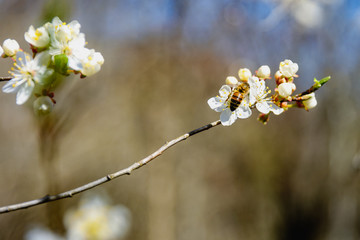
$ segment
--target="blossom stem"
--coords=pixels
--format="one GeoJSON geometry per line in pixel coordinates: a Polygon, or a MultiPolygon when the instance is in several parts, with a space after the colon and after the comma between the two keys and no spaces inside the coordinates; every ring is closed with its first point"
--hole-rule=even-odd
{"type": "Polygon", "coordinates": [[[0,77],[0,82],[7,81],[11,80],[13,78],[11,77],[0,77]]]}
{"type": "Polygon", "coordinates": [[[0,214],[14,211],[29,208],[38,205],[62,199],[71,197],[75,195],[88,190],[112,180],[118,177],[125,175],[130,175],[132,171],[133,171],[145,165],[162,154],[165,151],[169,148],[182,141],[194,135],[204,131],[221,124],[221,120],[218,120],[213,122],[191,131],[180,136],[166,143],[157,150],[151,154],[139,161],[134,163],[130,166],[114,173],[108,175],[79,187],[70,190],[56,195],[47,195],[41,198],[8,206],[0,207],[0,214]]]}

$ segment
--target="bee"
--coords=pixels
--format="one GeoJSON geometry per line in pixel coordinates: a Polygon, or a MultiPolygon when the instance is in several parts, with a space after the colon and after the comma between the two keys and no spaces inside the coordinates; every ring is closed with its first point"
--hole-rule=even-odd
{"type": "Polygon", "coordinates": [[[240,105],[243,99],[249,94],[250,88],[249,84],[246,82],[241,82],[238,86],[234,88],[233,92],[230,98],[230,109],[232,112],[236,110],[240,105]]]}

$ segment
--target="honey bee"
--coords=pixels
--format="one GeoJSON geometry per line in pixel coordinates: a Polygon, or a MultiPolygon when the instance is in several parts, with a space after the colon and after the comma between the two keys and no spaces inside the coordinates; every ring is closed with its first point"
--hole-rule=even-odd
{"type": "Polygon", "coordinates": [[[236,110],[240,105],[243,99],[249,94],[250,88],[249,84],[246,82],[242,82],[235,88],[234,88],[233,92],[230,98],[230,109],[232,112],[236,110]]]}

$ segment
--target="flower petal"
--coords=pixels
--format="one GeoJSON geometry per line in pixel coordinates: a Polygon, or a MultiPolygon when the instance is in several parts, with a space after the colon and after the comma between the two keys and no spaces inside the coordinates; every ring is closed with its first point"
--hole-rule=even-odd
{"type": "Polygon", "coordinates": [[[17,91],[20,86],[21,85],[15,85],[17,81],[22,80],[18,78],[15,79],[13,79],[8,82],[3,86],[2,91],[5,93],[9,93],[17,91]]]}
{"type": "Polygon", "coordinates": [[[281,108],[272,102],[268,102],[268,103],[270,110],[271,111],[276,115],[278,115],[282,113],[283,112],[285,111],[283,110],[285,109],[281,108]]]}
{"type": "Polygon", "coordinates": [[[51,59],[51,54],[50,56],[49,51],[44,51],[39,53],[35,56],[35,57],[33,61],[33,65],[34,64],[37,66],[48,66],[49,63],[51,59]]]}
{"type": "Polygon", "coordinates": [[[16,104],[21,105],[27,101],[30,97],[33,91],[35,85],[33,81],[29,81],[21,85],[23,86],[19,89],[19,90],[16,97],[16,104]]]}
{"type": "Polygon", "coordinates": [[[270,108],[267,102],[258,102],[257,104],[256,102],[256,107],[259,112],[266,114],[270,112],[270,108]]]}
{"type": "Polygon", "coordinates": [[[232,112],[231,111],[229,108],[226,109],[221,113],[220,118],[221,122],[223,126],[229,126],[233,124],[236,120],[237,116],[235,112],[236,111],[232,112]]]}
{"type": "Polygon", "coordinates": [[[226,97],[227,98],[232,91],[230,87],[228,85],[224,85],[220,88],[219,93],[222,98],[226,97]]]}
{"type": "Polygon", "coordinates": [[[250,117],[252,113],[251,109],[247,106],[242,105],[240,106],[236,109],[236,111],[237,117],[241,119],[249,118],[250,117]]]}
{"type": "Polygon", "coordinates": [[[224,110],[226,108],[225,101],[227,99],[225,99],[218,97],[213,97],[208,100],[208,105],[209,105],[211,109],[215,110],[216,112],[220,112],[224,110]]]}

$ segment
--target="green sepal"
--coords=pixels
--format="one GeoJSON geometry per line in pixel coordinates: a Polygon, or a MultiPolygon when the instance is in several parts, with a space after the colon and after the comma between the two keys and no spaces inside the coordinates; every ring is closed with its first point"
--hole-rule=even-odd
{"type": "Polygon", "coordinates": [[[68,57],[64,54],[60,54],[55,56],[54,55],[54,59],[55,71],[59,73],[64,75],[68,75],[67,71],[68,69],[68,57]]]}

